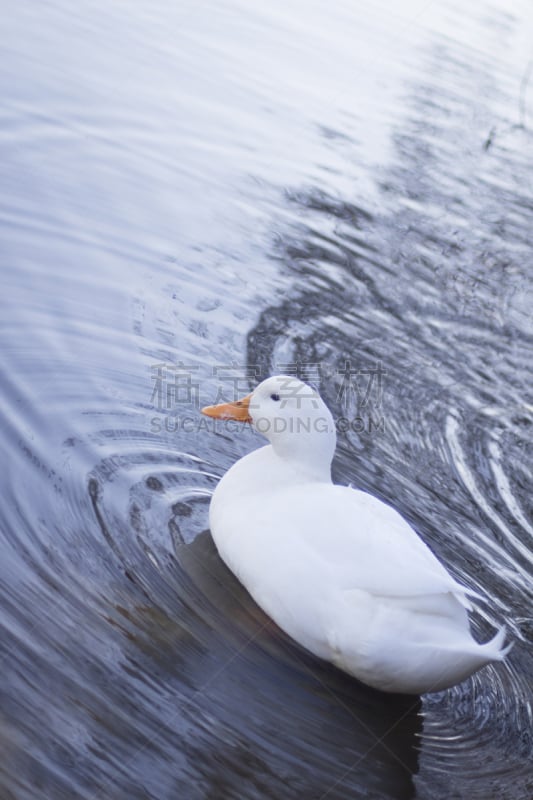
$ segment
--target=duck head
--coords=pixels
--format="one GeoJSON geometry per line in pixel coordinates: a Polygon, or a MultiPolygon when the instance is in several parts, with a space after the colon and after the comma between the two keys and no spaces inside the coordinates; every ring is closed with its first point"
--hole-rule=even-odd
{"type": "Polygon", "coordinates": [[[285,460],[295,463],[317,472],[329,471],[336,444],[335,424],[331,413],[316,390],[293,376],[278,375],[268,378],[258,385],[252,393],[237,401],[203,408],[202,413],[213,418],[237,420],[249,423],[270,442],[276,454],[285,460]]]}

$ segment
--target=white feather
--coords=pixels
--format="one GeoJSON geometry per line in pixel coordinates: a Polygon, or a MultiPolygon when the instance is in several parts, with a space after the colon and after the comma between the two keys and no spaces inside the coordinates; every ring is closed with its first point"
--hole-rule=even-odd
{"type": "Polygon", "coordinates": [[[216,489],[210,507],[211,530],[221,556],[259,604],[281,628],[306,648],[374,687],[388,691],[419,693],[439,690],[458,683],[492,660],[501,660],[508,650],[503,648],[504,628],[487,644],[478,644],[471,635],[467,612],[471,607],[468,596],[480,596],[457,582],[396,510],[367,493],[331,484],[330,465],[336,443],[332,416],[317,394],[301,383],[309,393],[298,401],[282,392],[296,380],[280,376],[263,381],[253,394],[249,409],[255,425],[270,438],[271,444],[244,457],[229,470],[216,489]],[[307,423],[297,431],[298,419],[307,423]]]}

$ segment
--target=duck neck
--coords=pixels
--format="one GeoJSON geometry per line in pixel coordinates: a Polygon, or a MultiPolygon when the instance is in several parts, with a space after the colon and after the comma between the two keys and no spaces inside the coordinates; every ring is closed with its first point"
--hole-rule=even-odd
{"type": "Polygon", "coordinates": [[[304,482],[322,482],[331,483],[331,464],[336,445],[335,436],[324,435],[319,437],[302,438],[301,436],[293,441],[285,439],[271,441],[272,454],[281,475],[288,472],[292,478],[304,482]]]}

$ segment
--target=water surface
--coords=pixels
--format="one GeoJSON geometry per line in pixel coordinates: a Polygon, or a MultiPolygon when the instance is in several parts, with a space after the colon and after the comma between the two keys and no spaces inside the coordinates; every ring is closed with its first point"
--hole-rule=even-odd
{"type": "Polygon", "coordinates": [[[531,260],[533,140],[529,81],[533,19],[528,3],[395,4],[273,2],[267,10],[245,3],[78,3],[74,9],[59,0],[42,8],[21,5],[5,14],[1,90],[2,363],[4,464],[0,513],[0,784],[5,800],[131,798],[329,798],[527,800],[532,792],[531,441],[531,260]],[[306,654],[275,629],[221,563],[208,532],[207,503],[217,480],[236,459],[262,442],[251,430],[208,426],[197,406],[249,390],[259,378],[283,369],[316,382],[341,425],[334,478],[371,491],[401,510],[457,578],[485,596],[471,622],[479,639],[505,621],[515,645],[506,663],[490,666],[457,688],[422,698],[395,698],[372,691],[306,654]]]}

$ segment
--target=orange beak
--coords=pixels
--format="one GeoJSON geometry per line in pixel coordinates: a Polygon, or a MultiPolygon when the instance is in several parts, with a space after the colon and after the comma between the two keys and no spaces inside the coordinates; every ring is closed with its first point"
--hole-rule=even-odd
{"type": "Polygon", "coordinates": [[[239,421],[244,422],[253,422],[249,412],[249,406],[252,394],[234,402],[224,403],[211,406],[207,406],[201,409],[201,413],[207,416],[214,418],[239,421]]]}

